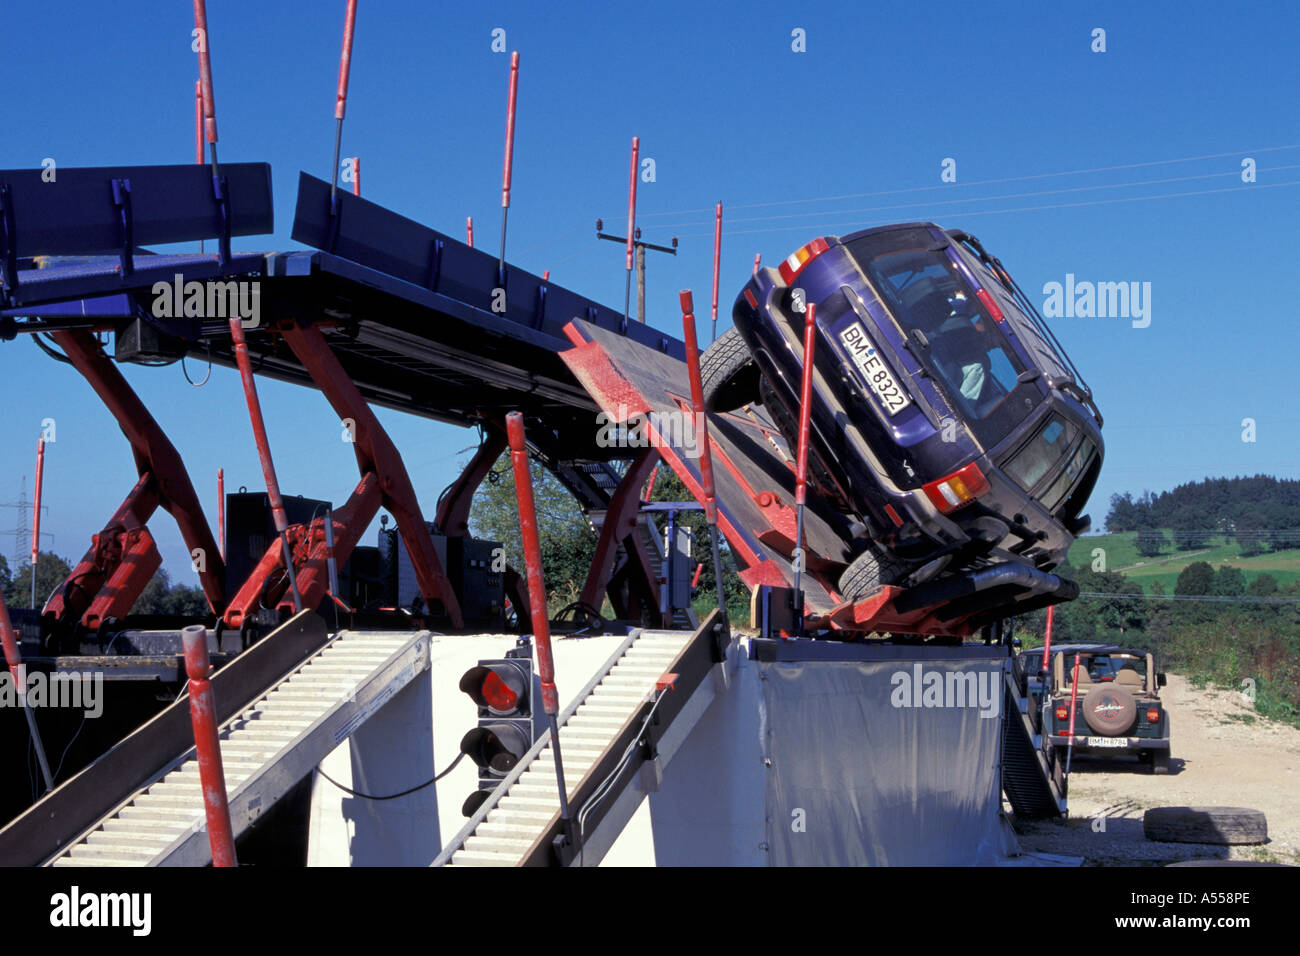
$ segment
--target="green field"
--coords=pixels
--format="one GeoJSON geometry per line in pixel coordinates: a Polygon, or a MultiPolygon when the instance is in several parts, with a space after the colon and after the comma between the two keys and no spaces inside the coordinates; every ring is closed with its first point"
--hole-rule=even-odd
{"type": "MultiPolygon", "coordinates": [[[[1137,531],[1118,534],[1092,535],[1078,538],[1069,553],[1070,565],[1077,567],[1093,567],[1094,549],[1103,549],[1105,556],[1105,570],[1118,572],[1137,581],[1148,592],[1156,580],[1162,583],[1166,593],[1172,593],[1179,574],[1189,564],[1196,561],[1205,561],[1216,567],[1226,564],[1241,568],[1248,583],[1262,573],[1271,573],[1282,587],[1300,578],[1300,550],[1290,550],[1243,558],[1236,543],[1222,536],[1212,536],[1205,547],[1194,552],[1172,551],[1172,545],[1156,557],[1145,558],[1139,555],[1136,548],[1137,531]]],[[[1172,540],[1172,533],[1166,530],[1166,536],[1172,540]]]]}

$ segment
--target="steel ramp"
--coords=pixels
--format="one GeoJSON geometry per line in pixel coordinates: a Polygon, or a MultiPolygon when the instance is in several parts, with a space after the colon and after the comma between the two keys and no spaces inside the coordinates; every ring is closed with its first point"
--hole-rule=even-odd
{"type": "MultiPolygon", "coordinates": [[[[394,632],[340,631],[333,640],[225,724],[220,732],[221,748],[234,836],[239,836],[395,694],[429,668],[429,632],[394,632]]],[[[46,864],[56,866],[202,866],[212,862],[197,762],[192,746],[46,864]]]]}
{"type": "Polygon", "coordinates": [[[1029,710],[1033,700],[1020,692],[1020,684],[1015,678],[1013,665],[1012,672],[1005,675],[1005,683],[1002,788],[1017,817],[1032,818],[1059,816],[1067,812],[1066,783],[1059,761],[1043,752],[1041,735],[1037,733],[1029,710]]]}
{"type": "Polygon", "coordinates": [[[696,631],[634,630],[560,716],[561,752],[571,811],[575,818],[584,810],[585,853],[556,851],[555,840],[562,833],[557,782],[549,731],[543,735],[458,834],[448,842],[433,865],[471,866],[596,865],[641,799],[638,792],[630,808],[622,796],[643,786],[645,763],[658,775],[672,754],[655,748],[666,740],[673,751],[699,718],[714,690],[710,674],[729,635],[716,612],[696,631]],[[657,683],[669,672],[677,677],[658,705],[653,701],[657,683]],[[593,799],[607,782],[603,795],[593,799]]]}

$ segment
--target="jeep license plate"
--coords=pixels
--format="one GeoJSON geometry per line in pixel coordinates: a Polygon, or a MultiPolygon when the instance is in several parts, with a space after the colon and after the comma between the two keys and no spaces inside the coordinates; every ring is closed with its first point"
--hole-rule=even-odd
{"type": "Polygon", "coordinates": [[[1094,748],[1099,748],[1122,749],[1128,748],[1130,742],[1125,738],[1118,738],[1094,736],[1089,736],[1087,739],[1087,746],[1094,748]]]}
{"type": "Polygon", "coordinates": [[[839,333],[840,341],[888,414],[892,416],[910,406],[912,400],[903,390],[881,358],[877,349],[860,322],[854,322],[839,333]]]}

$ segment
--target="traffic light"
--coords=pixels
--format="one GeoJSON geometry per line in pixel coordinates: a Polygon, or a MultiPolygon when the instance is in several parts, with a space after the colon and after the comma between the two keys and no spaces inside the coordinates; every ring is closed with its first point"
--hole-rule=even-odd
{"type": "Polygon", "coordinates": [[[496,786],[515,766],[534,743],[541,723],[533,721],[533,700],[540,701],[539,678],[533,673],[531,640],[525,636],[501,659],[482,660],[462,676],[459,686],[474,702],[478,709],[478,725],[466,733],[460,744],[460,751],[479,767],[478,789],[467,798],[462,807],[463,816],[471,817],[496,786]]]}

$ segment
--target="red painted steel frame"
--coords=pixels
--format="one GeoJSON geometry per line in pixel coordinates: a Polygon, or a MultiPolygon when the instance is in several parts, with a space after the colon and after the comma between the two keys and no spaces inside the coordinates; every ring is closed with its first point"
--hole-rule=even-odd
{"type": "MultiPolygon", "coordinates": [[[[645,448],[632,462],[610,500],[580,600],[592,608],[599,609],[604,601],[619,544],[630,539],[627,559],[641,563],[642,559],[640,549],[636,547],[636,535],[641,503],[640,490],[651,470],[657,466],[659,455],[653,448],[645,448]]],[[[657,580],[643,564],[646,579],[657,596],[657,580]]]]}
{"type": "MultiPolygon", "coordinates": [[[[225,608],[224,564],[181,458],[165,434],[90,332],[85,330],[62,330],[49,333],[77,370],[83,375],[117,421],[131,445],[140,480],[106,527],[104,533],[142,527],[159,505],[175,517],[188,551],[201,557],[199,580],[210,606],[216,614],[225,608]]],[[[106,576],[97,573],[100,545],[97,541],[46,605],[45,616],[66,624],[86,611],[106,576]]],[[[122,586],[120,601],[134,590],[133,602],[150,580],[138,573],[122,586]]]]}
{"type": "Polygon", "coordinates": [[[449,488],[437,508],[434,523],[440,533],[450,536],[468,536],[468,521],[473,495],[507,446],[507,439],[504,431],[497,430],[500,426],[494,423],[485,436],[482,444],[460,475],[449,488]]]}
{"type": "Polygon", "coordinates": [[[711,525],[717,525],[717,513],[715,487],[713,474],[711,447],[708,434],[708,424],[704,406],[692,295],[689,291],[681,291],[679,295],[685,333],[686,361],[690,383],[693,413],[700,432],[700,464],[706,520],[711,525]]]}
{"type": "Polygon", "coordinates": [[[353,196],[360,196],[361,187],[360,186],[360,157],[358,156],[353,158],[353,196]]]}
{"type": "MultiPolygon", "coordinates": [[[[309,527],[298,524],[289,527],[287,533],[294,559],[299,590],[304,607],[316,608],[328,593],[328,554],[324,532],[325,517],[314,519],[309,527]]],[[[382,500],[379,477],[373,472],[366,472],[345,504],[331,513],[335,558],[341,563],[345,561],[378,511],[382,500]]],[[[232,599],[224,615],[225,625],[236,630],[242,629],[243,623],[262,606],[264,581],[284,567],[282,546],[277,538],[268,548],[237,594],[232,599]]],[[[266,606],[282,605],[287,583],[283,581],[265,595],[266,606]]]]}
{"type": "MultiPolygon", "coordinates": [[[[362,475],[372,471],[377,477],[384,505],[395,517],[425,601],[440,600],[452,625],[458,628],[464,625],[460,605],[439,559],[404,463],[393,442],[335,356],[318,328],[287,321],[278,326],[280,333],[341,419],[351,419],[355,425],[354,449],[362,475]]],[[[352,546],[336,538],[335,556],[341,562],[346,560],[352,546]]]]}
{"type": "Polygon", "coordinates": [[[192,726],[194,733],[202,794],[214,867],[236,867],[237,863],[218,730],[214,695],[208,677],[211,669],[207,641],[207,631],[202,625],[185,627],[182,634],[192,726]]]}
{"type": "Polygon", "coordinates": [[[203,101],[201,85],[201,81],[195,80],[195,130],[196,164],[201,166],[204,162],[203,117],[203,101]]]}

